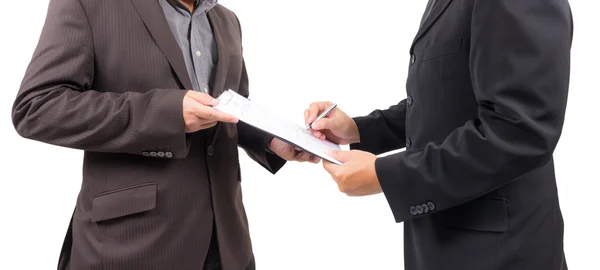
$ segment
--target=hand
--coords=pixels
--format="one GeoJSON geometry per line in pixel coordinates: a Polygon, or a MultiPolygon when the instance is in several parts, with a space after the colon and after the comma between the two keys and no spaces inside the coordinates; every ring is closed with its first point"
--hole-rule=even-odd
{"type": "Polygon", "coordinates": [[[189,90],[184,97],[183,102],[183,115],[185,126],[185,131],[188,133],[195,132],[199,130],[211,128],[219,122],[237,123],[238,119],[234,116],[222,112],[217,110],[212,107],[218,104],[218,100],[213,98],[207,94],[195,91],[189,90]]]}
{"type": "Polygon", "coordinates": [[[304,114],[305,122],[308,126],[312,122],[311,129],[308,130],[316,137],[322,140],[327,139],[335,143],[343,145],[360,142],[360,137],[358,128],[354,120],[337,107],[331,111],[328,115],[317,121],[312,123],[321,113],[328,109],[333,104],[330,102],[316,102],[311,104],[304,114]]]}
{"type": "Polygon", "coordinates": [[[331,175],[338,185],[340,191],[350,196],[362,196],[378,194],[382,192],[381,188],[375,169],[375,161],[377,157],[370,153],[362,151],[353,150],[351,151],[334,151],[330,153],[331,157],[343,163],[341,166],[327,161],[323,161],[323,165],[327,172],[331,175]]]}
{"type": "Polygon", "coordinates": [[[298,149],[291,145],[276,138],[275,138],[270,141],[269,149],[282,158],[288,161],[292,161],[307,162],[316,163],[320,162],[320,158],[311,154],[298,149]]]}

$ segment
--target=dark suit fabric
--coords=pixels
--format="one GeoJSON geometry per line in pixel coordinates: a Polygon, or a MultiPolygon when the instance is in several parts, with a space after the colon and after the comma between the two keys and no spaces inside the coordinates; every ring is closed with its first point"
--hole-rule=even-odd
{"type": "MultiPolygon", "coordinates": [[[[219,124],[213,128],[190,134],[185,134],[182,113],[183,89],[192,89],[181,52],[170,30],[157,0],[51,0],[46,21],[39,42],[24,78],[13,108],[13,119],[17,132],[24,137],[60,146],[84,150],[83,178],[72,223],[72,232],[65,240],[66,251],[58,267],[80,270],[169,269],[202,270],[215,223],[220,256],[224,270],[244,270],[253,257],[246,215],[243,207],[237,146],[241,146],[254,160],[274,174],[285,162],[265,150],[271,137],[244,124],[219,124]]],[[[248,96],[248,80],[242,53],[240,26],[235,14],[219,5],[208,13],[218,45],[219,58],[211,94],[216,97],[227,88],[248,96]]]]}
{"type": "Polygon", "coordinates": [[[406,151],[377,159],[375,167],[383,190],[396,221],[405,223],[405,264],[407,270],[488,270],[497,269],[550,270],[567,269],[563,249],[563,221],[559,204],[552,156],[563,128],[570,73],[570,52],[573,30],[570,8],[567,0],[439,0],[424,20],[410,49],[411,57],[406,88],[408,98],[387,110],[378,110],[367,116],[356,118],[362,141],[351,148],[378,153],[406,147],[406,151]]]}

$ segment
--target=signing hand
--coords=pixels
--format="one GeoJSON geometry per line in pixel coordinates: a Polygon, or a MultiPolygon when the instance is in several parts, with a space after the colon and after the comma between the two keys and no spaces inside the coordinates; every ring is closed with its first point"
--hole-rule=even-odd
{"type": "Polygon", "coordinates": [[[343,163],[343,165],[338,165],[324,160],[323,165],[326,170],[331,175],[338,185],[340,191],[350,196],[363,196],[381,193],[382,191],[375,169],[375,164],[376,156],[370,153],[362,151],[353,150],[351,151],[335,151],[329,154],[331,157],[343,163]]]}
{"type": "Polygon", "coordinates": [[[238,119],[234,116],[222,112],[217,110],[212,107],[218,104],[218,100],[213,98],[207,94],[190,90],[185,94],[183,101],[183,115],[185,126],[185,130],[188,134],[199,130],[211,128],[219,122],[237,123],[238,119]]]}
{"type": "Polygon", "coordinates": [[[327,116],[313,123],[312,122],[323,112],[329,108],[332,104],[331,102],[316,102],[311,104],[309,108],[305,111],[304,116],[306,124],[312,124],[310,130],[314,136],[322,140],[327,139],[335,143],[344,145],[359,142],[360,138],[358,128],[354,120],[341,110],[338,108],[333,109],[327,116]]]}
{"type": "Polygon", "coordinates": [[[291,145],[276,138],[275,138],[270,141],[269,149],[283,159],[289,161],[309,162],[314,163],[318,163],[321,159],[317,156],[312,155],[308,153],[298,149],[291,145]]]}

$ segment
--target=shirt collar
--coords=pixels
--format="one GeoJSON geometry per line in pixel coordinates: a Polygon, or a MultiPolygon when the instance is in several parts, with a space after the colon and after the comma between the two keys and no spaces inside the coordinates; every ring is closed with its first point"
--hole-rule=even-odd
{"type": "MultiPolygon", "coordinates": [[[[215,6],[217,5],[218,0],[195,0],[195,9],[194,13],[199,12],[207,11],[211,9],[215,6]]],[[[183,9],[187,10],[183,4],[178,0],[167,0],[167,2],[177,9],[183,9]]]]}

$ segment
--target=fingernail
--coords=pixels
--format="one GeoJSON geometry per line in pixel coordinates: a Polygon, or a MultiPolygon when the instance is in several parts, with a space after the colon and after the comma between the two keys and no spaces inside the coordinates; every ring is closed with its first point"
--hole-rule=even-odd
{"type": "Polygon", "coordinates": [[[313,128],[318,128],[319,127],[318,123],[314,123],[310,126],[313,128]]]}

